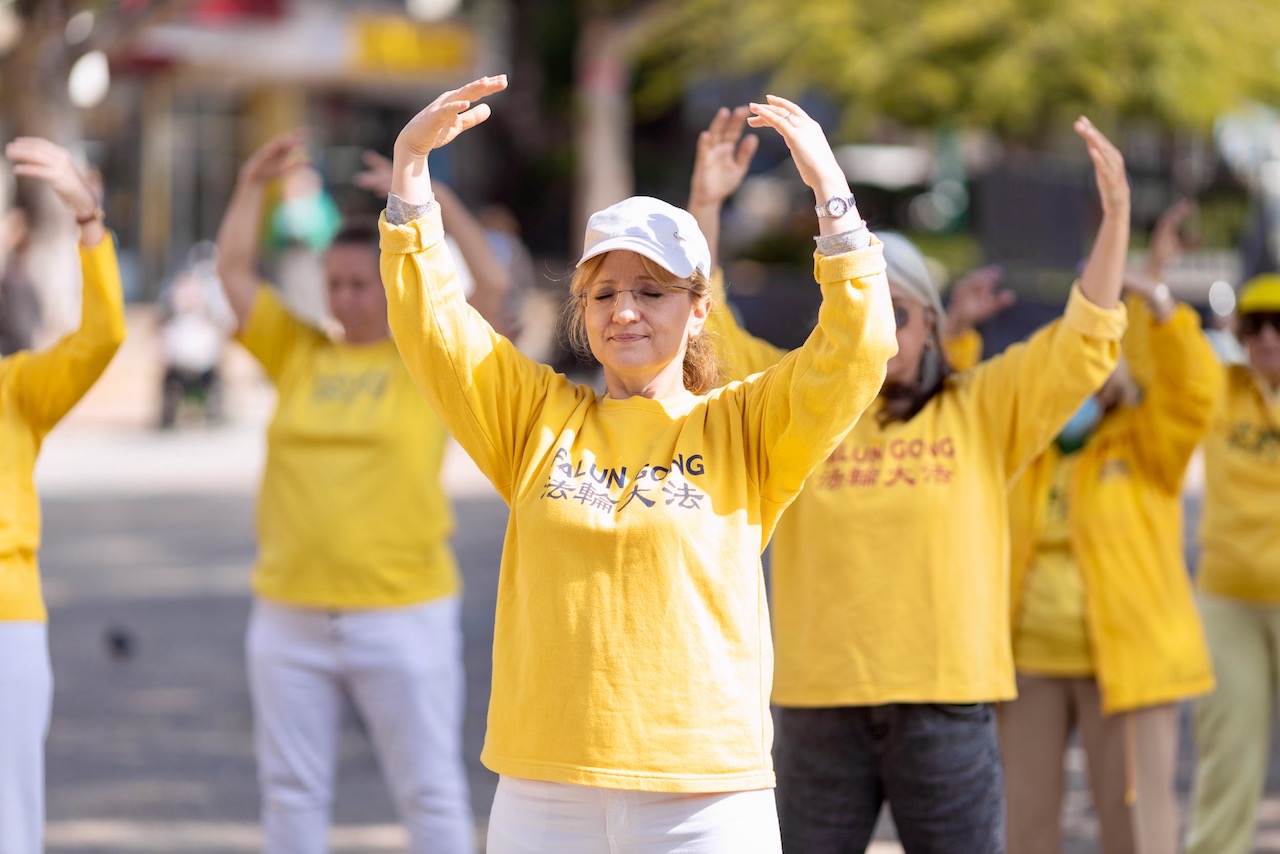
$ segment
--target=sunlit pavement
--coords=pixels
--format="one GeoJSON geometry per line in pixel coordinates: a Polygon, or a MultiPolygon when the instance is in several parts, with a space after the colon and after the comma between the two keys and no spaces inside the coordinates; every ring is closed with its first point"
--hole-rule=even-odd
{"type": "MultiPolygon", "coordinates": [[[[241,641],[249,607],[248,576],[254,552],[253,498],[262,457],[262,430],[272,399],[241,352],[232,353],[228,367],[231,421],[217,427],[190,424],[167,434],[152,429],[157,375],[145,331],[134,335],[98,389],[47,441],[38,475],[45,511],[44,573],[50,610],[56,693],[48,750],[48,850],[59,852],[234,852],[259,850],[257,799],[241,641]]],[[[489,689],[492,618],[505,507],[456,447],[445,470],[459,520],[455,544],[467,586],[463,616],[469,681],[465,746],[480,839],[497,779],[478,763],[489,689]]],[[[334,816],[335,852],[403,851],[403,838],[364,733],[350,713],[343,732],[334,816]]],[[[1083,758],[1077,750],[1070,756],[1066,851],[1077,854],[1096,850],[1096,832],[1083,779],[1083,758]]],[[[1270,779],[1256,851],[1280,852],[1280,769],[1270,779]]],[[[900,851],[886,822],[872,851],[881,854],[900,851]]],[[[1185,735],[1179,787],[1185,798],[1191,749],[1185,735]]],[[[131,329],[147,325],[132,316],[131,329]]]]}

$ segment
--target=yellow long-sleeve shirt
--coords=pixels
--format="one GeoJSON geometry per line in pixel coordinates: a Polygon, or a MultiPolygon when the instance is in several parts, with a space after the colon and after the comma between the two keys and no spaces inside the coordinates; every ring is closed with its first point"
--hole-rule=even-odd
{"type": "MultiPolygon", "coordinates": [[[[1194,310],[1182,305],[1164,324],[1156,324],[1144,304],[1133,304],[1130,312],[1143,342],[1142,373],[1147,379],[1144,397],[1137,405],[1121,405],[1109,412],[1087,444],[1076,453],[1067,493],[1070,558],[1075,577],[1058,578],[1059,615],[1041,607],[1033,616],[1024,611],[1031,575],[1042,572],[1035,560],[1037,545],[1047,533],[1051,485],[1063,463],[1056,449],[1047,450],[1019,479],[1010,492],[1012,539],[1011,625],[1024,625],[1028,615],[1046,622],[1078,620],[1081,588],[1093,668],[1106,713],[1126,711],[1202,694],[1213,687],[1210,659],[1183,559],[1181,486],[1188,460],[1208,429],[1222,390],[1221,370],[1194,310]]],[[[1041,648],[1038,672],[1053,672],[1054,650],[1041,648]]],[[[1066,652],[1077,661],[1078,648],[1071,647],[1066,652]]]]}
{"type": "Polygon", "coordinates": [[[1247,366],[1228,366],[1225,399],[1203,447],[1206,479],[1200,534],[1202,546],[1197,584],[1205,593],[1253,602],[1271,604],[1280,603],[1280,406],[1270,405],[1258,379],[1247,366]]]}
{"type": "MultiPolygon", "coordinates": [[[[1019,506],[1019,500],[1025,497],[1016,493],[1010,503],[1014,586],[1011,606],[1014,612],[1012,643],[1016,672],[1043,676],[1081,678],[1092,677],[1095,672],[1094,657],[1089,637],[1084,580],[1072,546],[1071,515],[1072,486],[1080,454],[1062,455],[1051,445],[1041,458],[1053,461],[1047,473],[1045,495],[1034,494],[1031,500],[1040,499],[1040,505],[1031,507],[1019,506]],[[1029,541],[1032,551],[1023,582],[1019,584],[1020,545],[1026,548],[1029,541]],[[1038,510],[1038,536],[1032,535],[1034,530],[1019,514],[1029,514],[1038,510]]],[[[1015,490],[1032,476],[1025,472],[1015,485],[1015,490]]]]}
{"type": "Polygon", "coordinates": [[[495,625],[492,692],[483,762],[497,773],[526,778],[634,790],[704,792],[744,790],[772,786],[770,713],[771,643],[760,556],[784,508],[877,393],[897,343],[880,246],[815,261],[824,297],[817,328],[805,345],[763,375],[698,396],[689,393],[671,400],[605,398],[524,357],[465,304],[444,244],[438,212],[402,226],[383,224],[382,265],[393,333],[410,372],[445,423],[511,507],[502,560],[495,625]]]}
{"type": "Polygon", "coordinates": [[[454,523],[440,475],[447,438],[444,427],[413,384],[391,339],[366,345],[349,345],[333,341],[290,315],[269,288],[262,287],[238,339],[257,358],[278,391],[278,404],[267,433],[267,455],[258,505],[259,555],[252,580],[255,592],[266,599],[293,606],[352,609],[402,606],[430,600],[459,591],[460,581],[448,540],[454,523]]]}
{"type": "Polygon", "coordinates": [[[45,352],[20,352],[0,360],[0,621],[45,621],[47,617],[42,595],[36,554],[40,543],[40,507],[33,480],[35,462],[46,434],[68,413],[99,377],[124,339],[125,331],[121,286],[113,241],[109,234],[92,249],[80,248],[83,291],[80,327],[45,352]]]}
{"type": "MultiPolygon", "coordinates": [[[[823,707],[910,702],[984,702],[1011,698],[1016,694],[1008,622],[1008,483],[1047,444],[1085,398],[1102,384],[1115,366],[1126,317],[1124,309],[1102,310],[1073,290],[1063,318],[991,360],[957,376],[910,421],[882,423],[868,413],[815,472],[803,492],[779,524],[773,547],[773,597],[777,660],[773,701],[784,706],[823,707]]],[[[714,311],[712,320],[733,376],[747,375],[776,361],[782,352],[740,330],[727,311],[714,311]]]]}

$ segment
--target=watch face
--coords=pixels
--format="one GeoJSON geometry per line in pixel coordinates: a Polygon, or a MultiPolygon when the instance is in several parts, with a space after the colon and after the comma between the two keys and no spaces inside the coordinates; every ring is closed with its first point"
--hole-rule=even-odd
{"type": "Polygon", "coordinates": [[[848,211],[849,207],[847,200],[843,198],[836,197],[828,201],[827,206],[828,215],[834,218],[842,217],[848,211]]]}

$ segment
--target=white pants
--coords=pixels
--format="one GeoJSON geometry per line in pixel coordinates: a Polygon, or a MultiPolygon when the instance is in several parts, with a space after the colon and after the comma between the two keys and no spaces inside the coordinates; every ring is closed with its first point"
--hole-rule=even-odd
{"type": "Polygon", "coordinates": [[[731,854],[780,854],[781,844],[773,789],[707,794],[661,793],[611,789],[547,782],[501,776],[496,791],[488,827],[487,854],[731,854]]]}
{"type": "Polygon", "coordinates": [[[461,744],[464,695],[459,596],[452,596],[411,607],[353,611],[328,611],[288,607],[255,599],[246,642],[266,854],[315,854],[329,851],[327,835],[333,790],[344,689],[363,718],[399,814],[408,831],[412,854],[474,854],[474,826],[461,744]]]}
{"type": "Polygon", "coordinates": [[[43,849],[44,801],[44,744],[50,721],[53,686],[45,624],[32,622],[0,622],[0,854],[39,854],[43,849]]]}

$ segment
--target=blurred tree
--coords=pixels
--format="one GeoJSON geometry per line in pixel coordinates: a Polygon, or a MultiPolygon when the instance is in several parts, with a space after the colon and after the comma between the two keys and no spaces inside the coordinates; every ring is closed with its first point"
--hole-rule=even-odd
{"type": "Polygon", "coordinates": [[[171,18],[192,6],[195,0],[0,0],[0,129],[6,138],[19,135],[42,135],[64,145],[75,145],[80,140],[80,120],[69,94],[68,79],[75,62],[90,51],[102,51],[108,54],[122,47],[146,27],[171,18]]]}
{"type": "Polygon", "coordinates": [[[1215,116],[1247,99],[1280,100],[1280,9],[1273,0],[987,0],[959,4],[950,0],[789,0],[664,0],[665,30],[658,44],[663,70],[646,81],[642,97],[659,100],[676,98],[698,76],[769,72],[778,91],[820,90],[845,106],[846,131],[869,128],[882,118],[913,126],[959,125],[994,129],[1006,138],[1036,142],[1066,119],[1085,111],[1104,118],[1141,118],[1171,127],[1208,128],[1215,116]]]}
{"type": "Polygon", "coordinates": [[[635,64],[662,22],[662,7],[655,2],[629,2],[625,0],[579,0],[579,21],[575,74],[575,101],[576,195],[571,233],[575,238],[583,232],[588,215],[631,195],[634,185],[631,144],[633,126],[631,96],[635,64]]]}

